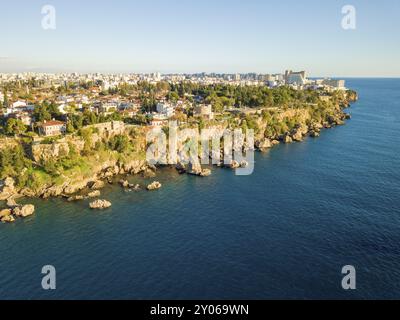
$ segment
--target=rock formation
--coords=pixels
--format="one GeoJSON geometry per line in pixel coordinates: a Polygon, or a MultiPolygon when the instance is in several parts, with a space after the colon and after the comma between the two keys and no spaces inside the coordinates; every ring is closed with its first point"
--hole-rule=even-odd
{"type": "Polygon", "coordinates": [[[162,186],[162,184],[160,182],[156,181],[154,181],[154,182],[147,186],[147,190],[150,191],[156,190],[161,188],[162,186]]]}
{"type": "Polygon", "coordinates": [[[35,207],[32,205],[30,204],[22,206],[18,207],[17,207],[13,210],[13,214],[19,217],[27,217],[33,215],[34,211],[35,211],[35,207]]]}
{"type": "Polygon", "coordinates": [[[97,200],[95,201],[90,203],[89,205],[91,209],[104,209],[108,208],[112,206],[111,202],[110,202],[106,200],[97,200]]]}

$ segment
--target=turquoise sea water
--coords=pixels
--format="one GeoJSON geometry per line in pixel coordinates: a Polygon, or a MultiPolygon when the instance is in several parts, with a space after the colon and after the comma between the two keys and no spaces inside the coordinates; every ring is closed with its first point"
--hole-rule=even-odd
{"type": "Polygon", "coordinates": [[[34,200],[37,210],[34,216],[11,225],[0,225],[0,299],[76,299],[246,299],[289,298],[305,299],[320,298],[400,298],[400,134],[400,79],[348,79],[348,86],[360,92],[360,100],[348,110],[354,117],[344,126],[324,131],[320,138],[290,145],[282,145],[265,154],[257,154],[255,173],[250,176],[235,176],[231,170],[215,169],[211,177],[202,179],[178,174],[173,170],[163,170],[158,178],[164,185],[159,192],[128,193],[115,186],[103,191],[103,197],[112,201],[112,209],[100,212],[89,211],[87,202],[70,204],[62,200],[34,200]],[[344,265],[354,265],[357,270],[357,291],[347,292],[341,288],[341,270],[344,265]],[[41,267],[53,264],[57,270],[57,290],[48,292],[41,289],[41,267]]]}

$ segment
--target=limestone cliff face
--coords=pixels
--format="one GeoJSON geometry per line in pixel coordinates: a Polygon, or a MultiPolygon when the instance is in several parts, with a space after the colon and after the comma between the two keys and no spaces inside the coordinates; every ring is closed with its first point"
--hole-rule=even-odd
{"type": "Polygon", "coordinates": [[[69,154],[72,145],[79,153],[83,150],[85,142],[79,138],[65,138],[50,144],[33,144],[31,147],[31,152],[33,160],[37,162],[43,161],[47,161],[51,159],[57,159],[64,155],[69,154]]]}
{"type": "MultiPolygon", "coordinates": [[[[76,136],[67,136],[49,144],[44,143],[40,140],[32,144],[31,149],[32,159],[37,162],[43,161],[47,161],[51,159],[55,160],[64,155],[70,153],[71,146],[74,147],[77,152],[81,152],[83,150],[86,143],[82,137],[76,136]]],[[[94,131],[90,135],[90,147],[94,148],[97,142],[104,139],[107,140],[112,137],[119,134],[125,134],[131,128],[118,120],[110,122],[98,124],[86,127],[86,129],[91,129],[94,131]]]]}

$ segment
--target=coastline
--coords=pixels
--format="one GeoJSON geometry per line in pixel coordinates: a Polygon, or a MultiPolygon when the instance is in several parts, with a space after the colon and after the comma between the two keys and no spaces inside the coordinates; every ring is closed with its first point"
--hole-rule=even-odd
{"type": "MultiPolygon", "coordinates": [[[[158,166],[151,165],[145,160],[140,157],[121,162],[119,158],[109,158],[104,162],[100,161],[93,170],[92,174],[88,177],[66,178],[59,184],[45,185],[37,191],[27,188],[18,188],[13,178],[9,177],[4,180],[4,184],[0,193],[0,201],[6,201],[7,207],[0,210],[0,219],[3,223],[14,222],[17,217],[24,218],[34,214],[35,208],[30,204],[21,206],[16,203],[19,198],[47,198],[54,197],[63,198],[67,201],[79,201],[87,199],[92,199],[90,206],[94,209],[104,209],[113,205],[103,198],[101,190],[108,184],[118,184],[124,189],[137,192],[157,190],[163,186],[156,180],[158,166]],[[154,179],[150,185],[130,185],[126,177],[140,174],[146,178],[154,179]]],[[[316,121],[308,116],[301,110],[287,111],[280,114],[280,119],[296,118],[297,123],[293,129],[278,136],[266,136],[266,134],[257,134],[255,142],[255,151],[265,152],[282,143],[287,144],[301,141],[308,136],[317,138],[322,130],[345,124],[345,121],[352,117],[343,111],[358,100],[358,95],[353,91],[348,91],[344,99],[334,107],[334,112],[322,121],[316,121]]],[[[203,177],[211,176],[211,170],[202,168],[200,164],[186,166],[179,162],[168,166],[175,167],[180,174],[188,174],[203,177]]],[[[221,163],[212,167],[226,167],[234,170],[247,165],[233,160],[229,165],[221,163]]],[[[257,111],[260,120],[257,125],[261,132],[266,131],[263,121],[265,115],[257,111]]],[[[141,148],[146,145],[142,135],[141,140],[141,148]]],[[[142,155],[144,150],[140,149],[142,155]]]]}

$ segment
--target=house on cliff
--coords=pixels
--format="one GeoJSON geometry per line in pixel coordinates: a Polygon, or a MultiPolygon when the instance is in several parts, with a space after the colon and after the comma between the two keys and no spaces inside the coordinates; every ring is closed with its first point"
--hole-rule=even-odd
{"type": "Polygon", "coordinates": [[[54,120],[48,121],[45,120],[43,123],[39,124],[38,128],[39,130],[39,134],[47,137],[61,135],[66,133],[66,123],[64,122],[54,120]]]}

